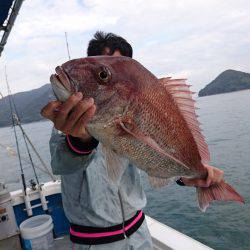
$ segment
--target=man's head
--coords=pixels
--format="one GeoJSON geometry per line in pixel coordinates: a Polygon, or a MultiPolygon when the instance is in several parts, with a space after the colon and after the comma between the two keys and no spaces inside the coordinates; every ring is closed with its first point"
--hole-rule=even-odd
{"type": "Polygon", "coordinates": [[[87,55],[90,56],[106,55],[121,56],[131,57],[132,58],[133,51],[131,45],[123,38],[112,33],[106,33],[99,31],[95,33],[94,38],[90,40],[87,51],[87,55]]]}

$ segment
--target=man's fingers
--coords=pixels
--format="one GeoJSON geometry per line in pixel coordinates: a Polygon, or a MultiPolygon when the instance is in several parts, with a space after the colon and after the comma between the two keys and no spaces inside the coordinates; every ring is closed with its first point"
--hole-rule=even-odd
{"type": "Polygon", "coordinates": [[[78,92],[79,93],[74,94],[69,97],[65,103],[63,103],[59,110],[54,123],[55,127],[56,128],[60,130],[65,124],[66,119],[67,119],[70,112],[77,104],[82,98],[82,93],[78,92]]]}
{"type": "Polygon", "coordinates": [[[86,130],[85,127],[87,123],[91,120],[96,110],[96,106],[94,105],[92,105],[82,116],[78,121],[75,126],[71,132],[71,135],[81,137],[84,139],[84,137],[88,137],[89,135],[86,130]]]}
{"type": "Polygon", "coordinates": [[[208,166],[210,165],[206,166],[207,172],[208,170],[207,182],[208,186],[214,183],[220,183],[223,178],[223,176],[224,172],[221,170],[212,166],[208,166]]]}
{"type": "Polygon", "coordinates": [[[47,118],[54,122],[55,128],[65,133],[65,134],[69,134],[76,137],[86,138],[90,137],[85,128],[86,124],[90,121],[94,114],[96,110],[96,106],[94,104],[94,99],[90,98],[82,100],[82,93],[79,92],[70,96],[65,103],[63,103],[56,101],[51,102],[44,107],[41,112],[42,115],[47,118]]]}
{"type": "Polygon", "coordinates": [[[221,170],[212,166],[206,165],[208,166],[205,166],[207,170],[207,178],[205,179],[195,178],[191,179],[183,177],[181,178],[183,182],[186,186],[206,187],[208,187],[214,184],[218,184],[222,181],[224,172],[221,170]]]}
{"type": "Polygon", "coordinates": [[[54,120],[55,116],[55,110],[59,108],[62,104],[60,101],[52,101],[48,103],[41,111],[41,115],[46,118],[51,120],[52,121],[54,120]]]}
{"type": "Polygon", "coordinates": [[[82,118],[82,121],[83,123],[85,127],[90,120],[91,120],[94,115],[96,110],[96,106],[94,105],[90,108],[89,109],[85,114],[85,116],[86,117],[82,118]]]}
{"type": "Polygon", "coordinates": [[[224,173],[222,170],[215,168],[214,167],[213,173],[213,177],[212,182],[215,183],[220,183],[222,181],[224,173]]]}
{"type": "Polygon", "coordinates": [[[78,121],[81,116],[89,109],[94,105],[94,101],[93,98],[89,98],[78,102],[76,106],[73,108],[68,117],[63,127],[60,128],[67,133],[71,131],[74,127],[78,121]]]}

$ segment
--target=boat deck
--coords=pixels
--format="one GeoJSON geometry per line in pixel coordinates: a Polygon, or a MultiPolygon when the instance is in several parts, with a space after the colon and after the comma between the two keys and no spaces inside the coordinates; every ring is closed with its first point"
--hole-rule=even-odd
{"type": "MultiPolygon", "coordinates": [[[[211,250],[211,248],[184,234],[146,215],[147,224],[153,241],[154,250],[167,250],[171,249],[182,250],[211,250]]],[[[66,218],[62,209],[61,198],[61,184],[59,180],[55,182],[50,182],[44,183],[43,188],[43,193],[46,198],[47,203],[54,219],[54,226],[58,225],[57,226],[57,232],[61,233],[57,235],[67,234],[68,230],[68,226],[64,227],[66,218]]],[[[20,223],[26,219],[27,219],[27,215],[24,209],[25,207],[23,194],[22,190],[17,190],[12,192],[11,193],[12,205],[16,214],[16,220],[20,223]]],[[[32,203],[34,215],[42,214],[44,213],[41,207],[40,201],[39,194],[38,190],[28,190],[29,198],[32,203]],[[40,213],[37,212],[40,208],[40,213]]],[[[67,250],[71,249],[71,244],[69,239],[69,235],[64,237],[58,238],[55,241],[55,249],[62,250],[67,250]]]]}

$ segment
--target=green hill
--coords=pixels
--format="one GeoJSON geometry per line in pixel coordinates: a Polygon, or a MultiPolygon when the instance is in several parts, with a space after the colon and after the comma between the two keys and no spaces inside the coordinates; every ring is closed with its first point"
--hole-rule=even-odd
{"type": "Polygon", "coordinates": [[[232,70],[227,70],[223,72],[204,88],[203,89],[199,91],[198,96],[205,96],[224,93],[248,89],[250,89],[250,74],[244,72],[232,70]]]}
{"type": "MultiPolygon", "coordinates": [[[[14,99],[20,119],[22,123],[27,123],[37,121],[44,119],[40,114],[41,109],[51,100],[55,98],[52,91],[51,86],[50,84],[46,84],[40,88],[25,92],[18,93],[13,95],[14,99]]],[[[11,125],[10,107],[9,106],[8,97],[3,97],[5,98],[0,99],[0,127],[3,127],[11,125]]]]}

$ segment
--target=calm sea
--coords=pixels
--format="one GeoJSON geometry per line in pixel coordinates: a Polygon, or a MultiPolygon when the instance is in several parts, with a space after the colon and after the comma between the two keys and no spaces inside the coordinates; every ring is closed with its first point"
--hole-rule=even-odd
{"type": "MultiPolygon", "coordinates": [[[[156,190],[151,188],[148,183],[145,175],[144,182],[148,200],[147,206],[145,210],[147,214],[164,223],[216,249],[250,249],[250,135],[250,90],[224,94],[207,97],[198,98],[198,103],[200,119],[211,152],[212,164],[224,170],[225,172],[225,179],[231,184],[244,196],[246,203],[245,205],[229,202],[225,203],[221,202],[214,202],[205,213],[200,212],[197,206],[195,189],[188,187],[180,187],[175,184],[156,190]]],[[[16,157],[11,155],[3,146],[15,147],[13,129],[9,128],[2,128],[0,131],[0,181],[5,181],[11,191],[21,187],[20,178],[19,164],[16,157]]],[[[47,122],[39,122],[30,124],[24,125],[26,131],[39,151],[45,161],[49,166],[50,158],[48,144],[51,131],[51,123],[47,122]]],[[[27,180],[34,178],[30,165],[24,162],[24,169],[27,180]]],[[[43,182],[50,178],[40,171],[37,173],[43,182]]],[[[27,154],[22,150],[22,157],[28,159],[27,154]]],[[[35,164],[40,166],[35,156],[35,164]]]]}

